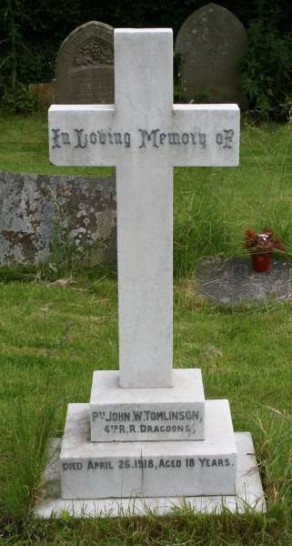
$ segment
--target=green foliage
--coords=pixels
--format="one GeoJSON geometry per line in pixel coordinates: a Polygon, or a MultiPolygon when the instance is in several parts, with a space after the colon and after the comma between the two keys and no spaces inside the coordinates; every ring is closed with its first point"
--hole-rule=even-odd
{"type": "Polygon", "coordinates": [[[6,6],[0,11],[0,15],[2,15],[4,26],[4,39],[0,43],[2,47],[2,52],[0,64],[2,78],[0,78],[0,83],[3,79],[3,72],[8,74],[7,82],[13,89],[18,79],[18,52],[23,46],[21,31],[21,21],[19,18],[19,10],[21,10],[21,0],[6,0],[6,6]]]}
{"type": "Polygon", "coordinates": [[[8,88],[5,92],[2,101],[2,108],[10,113],[21,114],[27,114],[33,112],[37,107],[37,102],[35,96],[31,95],[27,87],[23,84],[19,83],[12,88],[8,88]]]}
{"type": "MultiPolygon", "coordinates": [[[[102,21],[116,27],[173,27],[175,37],[185,19],[194,11],[207,3],[207,0],[164,0],[158,5],[156,1],[132,0],[125,2],[121,0],[113,0],[110,5],[104,0],[97,2],[93,0],[61,0],[57,3],[53,0],[3,0],[0,6],[0,19],[2,23],[0,30],[0,99],[8,86],[14,88],[16,82],[27,83],[49,82],[54,76],[54,69],[56,54],[62,42],[73,29],[90,20],[102,21]]],[[[291,21],[292,17],[290,0],[252,0],[248,4],[243,0],[235,3],[231,0],[225,0],[219,4],[233,12],[248,29],[250,48],[243,66],[243,86],[250,101],[251,108],[259,112],[261,116],[273,118],[277,120],[287,119],[287,114],[292,104],[291,91],[291,50],[292,46],[291,29],[291,21]]],[[[175,100],[184,102],[184,97],[178,85],[175,85],[175,100]]]]}
{"type": "Polygon", "coordinates": [[[177,196],[175,204],[174,227],[174,275],[177,279],[189,276],[194,269],[197,260],[204,256],[212,256],[220,254],[229,254],[230,234],[226,220],[227,209],[222,204],[222,197],[220,189],[220,175],[222,175],[222,169],[215,170],[211,169],[205,172],[201,170],[202,176],[189,174],[188,169],[178,169],[175,177],[178,188],[176,192],[177,196]]]}
{"type": "Polygon", "coordinates": [[[49,43],[35,43],[34,44],[30,44],[26,47],[21,49],[18,53],[18,60],[17,77],[18,81],[26,84],[33,83],[49,82],[53,80],[54,76],[56,52],[49,43]]]}
{"type": "MultiPolygon", "coordinates": [[[[10,414],[4,414],[4,422],[10,421],[9,430],[1,430],[1,437],[6,439],[2,449],[2,456],[6,464],[7,472],[0,476],[1,483],[0,510],[4,510],[17,516],[23,515],[24,506],[28,508],[34,504],[37,487],[47,456],[48,445],[53,428],[55,408],[49,401],[46,395],[37,408],[33,407],[28,403],[23,403],[23,396],[14,400],[14,411],[10,414]]],[[[47,388],[50,388],[48,380],[47,388]]]]}
{"type": "Polygon", "coordinates": [[[292,31],[283,35],[278,24],[278,8],[271,4],[266,7],[266,2],[262,0],[259,4],[259,17],[251,22],[248,32],[249,50],[242,67],[242,82],[243,88],[250,102],[250,108],[258,112],[261,117],[266,119],[271,118],[277,121],[286,121],[292,106],[292,54],[292,31]]]}

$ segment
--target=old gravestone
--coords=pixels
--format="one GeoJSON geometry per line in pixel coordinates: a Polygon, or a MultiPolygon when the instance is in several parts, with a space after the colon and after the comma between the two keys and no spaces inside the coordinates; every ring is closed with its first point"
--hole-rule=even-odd
{"type": "Polygon", "coordinates": [[[73,255],[87,265],[95,265],[106,260],[115,261],[116,257],[116,190],[114,173],[105,179],[95,177],[94,179],[74,176],[4,173],[0,171],[0,266],[13,265],[37,265],[49,261],[56,266],[73,255]]]}
{"type": "MultiPolygon", "coordinates": [[[[78,27],[69,34],[63,42],[59,50],[56,61],[56,102],[63,104],[110,104],[114,102],[114,65],[113,26],[97,21],[90,21],[78,27]]],[[[96,253],[94,248],[103,238],[104,229],[98,221],[94,223],[90,217],[91,232],[95,235],[84,241],[84,234],[89,231],[89,225],[84,225],[84,231],[80,246],[86,248],[92,256],[95,252],[95,262],[103,261],[109,257],[115,260],[116,256],[112,251],[116,246],[116,229],[112,229],[103,248],[103,252],[96,253]]],[[[112,213],[112,203],[103,203],[103,216],[110,218],[112,213]]],[[[115,185],[115,173],[112,173],[111,179],[104,183],[109,186],[115,185]]],[[[94,204],[91,208],[92,216],[98,212],[94,204]]],[[[88,222],[88,218],[84,215],[83,220],[88,222]]],[[[76,186],[76,197],[79,191],[76,186]]],[[[74,196],[75,191],[71,191],[74,196]]]]}
{"type": "Polygon", "coordinates": [[[63,104],[79,104],[104,103],[108,104],[114,102],[114,82],[113,65],[114,61],[113,38],[113,27],[101,22],[91,21],[77,28],[69,34],[62,44],[59,50],[56,61],[56,102],[63,104]]]}
{"type": "Polygon", "coordinates": [[[65,509],[74,514],[92,515],[110,510],[114,516],[123,506],[141,514],[150,505],[167,512],[181,497],[190,497],[199,510],[223,506],[222,495],[234,510],[240,509],[236,494],[259,509],[263,509],[262,491],[258,482],[255,494],[250,494],[249,473],[251,461],[244,453],[253,449],[250,435],[234,435],[228,402],[224,400],[205,401],[200,369],[172,369],[172,165],[233,166],[238,165],[239,131],[239,111],[236,105],[200,106],[172,105],[172,32],[168,29],[117,29],[115,33],[115,77],[116,101],[114,106],[53,106],[50,110],[50,159],[57,164],[89,165],[112,164],[117,165],[118,199],[119,312],[119,371],[94,371],[90,404],[69,404],[60,458],[61,468],[62,500],[50,504],[47,514],[65,509]]]}
{"type": "Polygon", "coordinates": [[[240,80],[240,63],[247,51],[247,35],[243,26],[236,16],[225,8],[211,2],[197,10],[188,17],[181,27],[178,33],[175,46],[175,53],[179,56],[180,76],[182,90],[187,99],[197,101],[202,97],[206,100],[209,99],[214,102],[235,102],[240,104],[243,108],[247,106],[246,99],[241,91],[240,80]]]}

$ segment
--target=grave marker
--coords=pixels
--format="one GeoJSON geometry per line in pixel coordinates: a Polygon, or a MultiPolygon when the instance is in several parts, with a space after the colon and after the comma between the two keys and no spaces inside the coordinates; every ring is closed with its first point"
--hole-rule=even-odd
{"type": "Polygon", "coordinates": [[[240,65],[247,51],[247,33],[243,25],[235,15],[224,7],[214,3],[209,3],[196,10],[185,20],[178,32],[175,47],[175,51],[180,60],[179,65],[181,88],[186,99],[195,101],[204,96],[208,102],[235,102],[240,104],[241,108],[248,108],[248,103],[241,88],[240,75],[240,65]]]}
{"type": "MultiPolygon", "coordinates": [[[[238,452],[227,400],[205,401],[200,369],[172,369],[172,171],[174,165],[237,165],[239,142],[239,111],[237,105],[197,106],[172,104],[172,32],[166,29],[132,30],[118,29],[115,33],[115,105],[99,106],[53,106],[50,110],[50,160],[59,165],[115,165],[117,169],[118,218],[119,328],[120,371],[94,371],[90,404],[69,404],[60,457],[62,497],[57,509],[66,509],[75,514],[93,514],[126,508],[142,514],[148,507],[135,504],[137,496],[147,500],[153,508],[156,496],[159,510],[166,511],[183,497],[193,498],[206,495],[219,496],[222,509],[222,495],[232,495],[231,505],[237,506],[235,495],[239,489],[238,470],[249,468],[247,463],[238,469],[238,452]]],[[[252,443],[237,439],[241,451],[251,448],[252,443]]]]}
{"type": "Polygon", "coordinates": [[[74,29],[65,39],[62,43],[57,55],[55,76],[56,78],[56,102],[60,104],[85,104],[98,103],[107,104],[113,102],[114,98],[114,79],[113,66],[114,62],[113,39],[113,27],[104,23],[97,21],[90,21],[74,29]]]}

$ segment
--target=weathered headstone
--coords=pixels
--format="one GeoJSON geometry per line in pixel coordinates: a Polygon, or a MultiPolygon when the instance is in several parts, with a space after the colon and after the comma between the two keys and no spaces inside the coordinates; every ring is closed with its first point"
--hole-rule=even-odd
{"type": "MultiPolygon", "coordinates": [[[[200,369],[172,369],[172,171],[174,165],[233,166],[238,165],[239,135],[239,110],[236,105],[198,106],[172,104],[172,32],[168,29],[117,29],[115,33],[115,105],[99,106],[53,106],[50,110],[50,157],[55,164],[88,165],[112,164],[117,165],[119,286],[119,335],[120,371],[94,371],[90,404],[69,404],[61,451],[61,476],[63,507],[74,513],[94,513],[114,507],[110,498],[116,499],[118,507],[123,507],[122,500],[139,498],[170,497],[170,504],[185,496],[218,495],[221,502],[221,495],[232,495],[233,502],[238,489],[237,466],[239,458],[228,402],[224,400],[205,401],[200,369]],[[90,506],[85,499],[94,499],[90,506]]],[[[247,468],[240,460],[240,471],[247,468]]],[[[251,449],[251,442],[244,449],[251,449]]]]}
{"type": "Polygon", "coordinates": [[[238,102],[242,107],[246,107],[246,100],[241,91],[240,82],[240,63],[247,51],[247,34],[242,24],[235,15],[220,5],[210,3],[197,10],[188,17],[181,27],[178,33],[175,46],[175,52],[179,57],[181,89],[188,100],[198,101],[201,97],[208,98],[213,102],[238,102]]]}
{"type": "MultiPolygon", "coordinates": [[[[114,64],[113,27],[104,23],[96,21],[90,21],[80,26],[71,32],[63,42],[58,53],[56,63],[56,102],[63,104],[110,104],[114,102],[114,64]]],[[[113,229],[104,247],[103,252],[96,256],[96,261],[102,261],[112,254],[112,249],[116,249],[116,230],[113,229]]],[[[96,214],[96,223],[90,221],[91,232],[95,235],[98,242],[103,239],[103,228],[99,220],[98,209],[91,212],[96,214]]],[[[111,217],[112,203],[104,203],[103,217],[111,217]]],[[[106,184],[110,186],[116,181],[114,172],[106,184]]],[[[87,249],[94,250],[94,244],[89,239],[87,249]]],[[[76,196],[78,192],[78,187],[76,189],[76,196]]]]}
{"type": "Polygon", "coordinates": [[[114,60],[113,37],[113,27],[101,22],[91,21],[77,28],[69,34],[62,44],[57,55],[56,66],[56,99],[57,103],[68,104],[93,104],[91,103],[109,104],[114,102],[114,77],[113,68],[114,60]]]}
{"type": "Polygon", "coordinates": [[[70,256],[82,257],[83,263],[94,265],[106,260],[114,261],[116,257],[116,190],[114,172],[107,179],[59,175],[18,174],[0,172],[0,240],[0,266],[39,264],[50,261],[56,265],[70,256]]]}

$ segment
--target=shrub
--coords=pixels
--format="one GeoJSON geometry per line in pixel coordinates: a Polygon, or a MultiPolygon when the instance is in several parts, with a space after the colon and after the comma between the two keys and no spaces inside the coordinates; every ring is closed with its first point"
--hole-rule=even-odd
{"type": "Polygon", "coordinates": [[[31,95],[26,85],[18,84],[13,87],[7,89],[4,93],[2,101],[2,105],[3,109],[8,111],[11,113],[21,114],[25,114],[29,113],[33,111],[37,108],[37,98],[31,95]]]}
{"type": "Polygon", "coordinates": [[[284,121],[288,119],[289,111],[292,105],[292,91],[291,87],[292,73],[292,33],[282,34],[276,24],[276,17],[270,18],[266,15],[251,22],[248,32],[249,50],[242,67],[242,86],[249,100],[251,109],[258,112],[262,118],[267,119],[271,118],[276,121],[284,121]]]}

